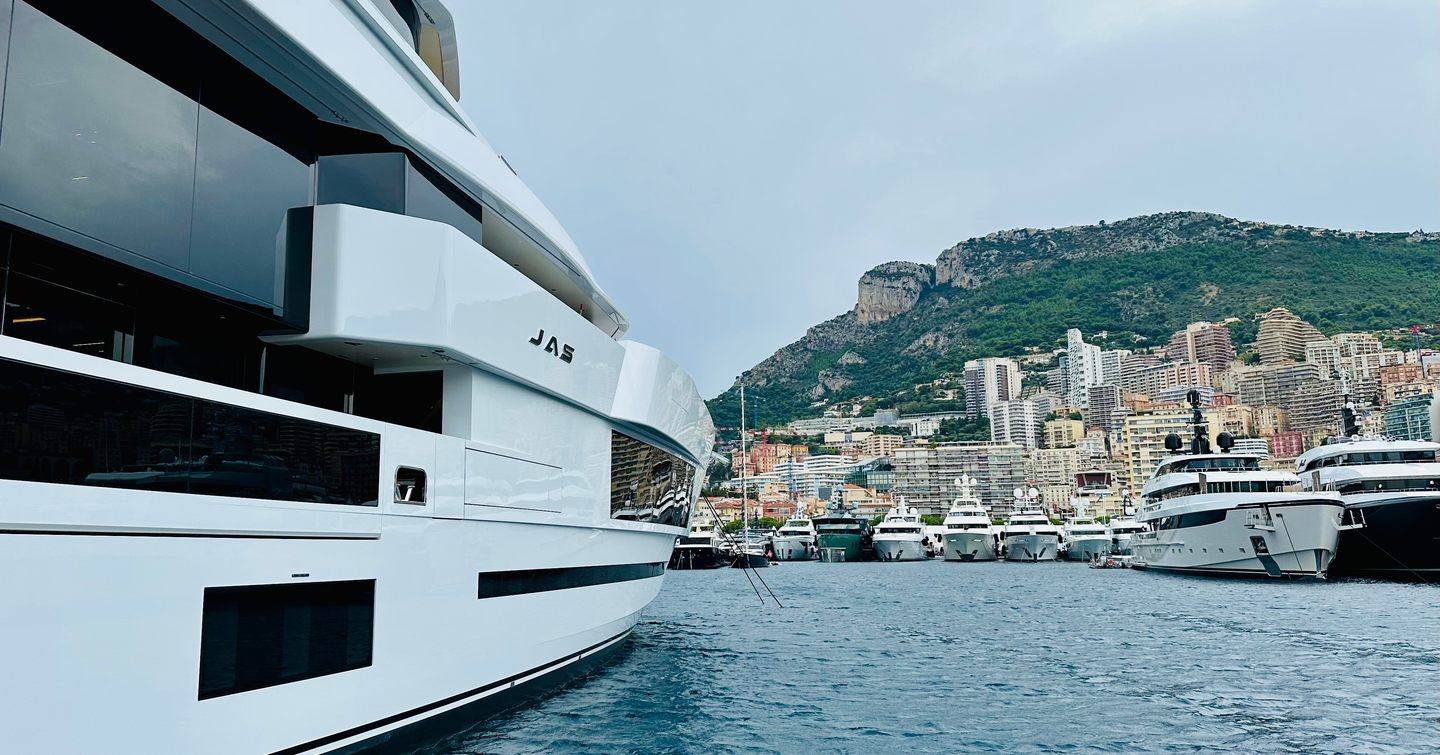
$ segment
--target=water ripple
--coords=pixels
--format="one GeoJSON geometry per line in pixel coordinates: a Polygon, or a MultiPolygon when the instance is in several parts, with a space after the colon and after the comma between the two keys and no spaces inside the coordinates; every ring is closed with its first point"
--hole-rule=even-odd
{"type": "Polygon", "coordinates": [[[1289,583],[1189,579],[1126,571],[1098,571],[1071,564],[787,564],[764,575],[789,608],[760,607],[740,572],[673,572],[618,662],[551,698],[483,725],[434,749],[444,753],[578,753],[1013,752],[1028,753],[1197,751],[1397,753],[1440,750],[1440,587],[1369,582],[1289,583]]]}

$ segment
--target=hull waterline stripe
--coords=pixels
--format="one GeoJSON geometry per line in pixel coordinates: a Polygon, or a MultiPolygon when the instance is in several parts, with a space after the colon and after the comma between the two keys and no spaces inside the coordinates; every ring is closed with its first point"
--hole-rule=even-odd
{"type": "Polygon", "coordinates": [[[328,534],[216,532],[196,531],[192,532],[176,531],[122,531],[28,529],[0,528],[0,535],[84,536],[122,537],[198,538],[207,539],[272,539],[295,540],[379,540],[379,533],[344,533],[328,534]]]}
{"type": "Polygon", "coordinates": [[[666,562],[657,562],[543,569],[479,572],[477,597],[483,599],[552,591],[658,577],[663,575],[666,562]]]}
{"type": "Polygon", "coordinates": [[[271,755],[297,755],[371,731],[489,692],[580,658],[602,647],[624,638],[632,629],[627,629],[617,634],[569,655],[470,690],[362,725],[272,753],[271,755]]]}

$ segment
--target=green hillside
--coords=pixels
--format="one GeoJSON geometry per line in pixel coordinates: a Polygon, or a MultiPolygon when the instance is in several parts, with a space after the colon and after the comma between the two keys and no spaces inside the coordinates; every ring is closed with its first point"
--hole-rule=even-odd
{"type": "MultiPolygon", "coordinates": [[[[866,322],[853,311],[821,324],[746,373],[747,391],[766,424],[817,413],[818,405],[869,396],[912,402],[910,409],[940,410],[956,406],[901,391],[948,373],[958,373],[965,360],[981,356],[1020,355],[1028,348],[1046,351],[1063,344],[1065,328],[1076,327],[1090,335],[1108,331],[1108,349],[1157,346],[1190,321],[1240,317],[1247,327],[1252,316],[1276,306],[1286,306],[1325,331],[1374,330],[1440,321],[1440,235],[1350,233],[1243,222],[1201,213],[1168,213],[1109,224],[1044,231],[1007,232],[965,242],[941,255],[934,272],[912,270],[919,293],[912,306],[877,322],[866,322]]],[[[718,425],[734,426],[738,408],[733,387],[709,403],[718,425]]],[[[891,264],[870,279],[874,286],[897,286],[891,264]]],[[[875,295],[900,310],[908,300],[889,302],[889,287],[875,295]]]]}

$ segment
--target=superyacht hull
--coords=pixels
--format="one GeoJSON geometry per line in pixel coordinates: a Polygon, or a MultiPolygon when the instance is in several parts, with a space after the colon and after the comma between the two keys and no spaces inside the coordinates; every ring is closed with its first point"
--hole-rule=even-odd
{"type": "Polygon", "coordinates": [[[1110,538],[1084,538],[1082,539],[1072,539],[1067,542],[1064,552],[1065,558],[1072,561],[1088,561],[1097,556],[1109,555],[1112,551],[1110,538]]]}
{"type": "Polygon", "coordinates": [[[884,539],[878,537],[873,541],[877,559],[881,561],[914,561],[925,560],[927,557],[923,541],[919,539],[884,539]]]}
{"type": "Polygon", "coordinates": [[[1339,537],[1342,505],[1338,500],[1317,499],[1269,506],[1248,505],[1212,513],[1224,516],[1213,523],[1159,530],[1136,536],[1132,541],[1136,559],[1134,567],[1171,572],[1218,576],[1325,579],[1335,553],[1339,537]]]}
{"type": "Polygon", "coordinates": [[[810,560],[815,556],[811,538],[798,538],[776,537],[773,542],[775,559],[779,561],[799,561],[810,560]]]}
{"type": "Polygon", "coordinates": [[[1440,492],[1415,492],[1372,494],[1344,497],[1350,516],[1364,521],[1364,528],[1342,531],[1331,570],[1331,575],[1422,581],[1440,580],[1440,492]]]}
{"type": "Polygon", "coordinates": [[[1052,561],[1058,559],[1058,536],[1039,534],[1035,535],[1013,535],[1005,537],[1005,557],[1007,561],[1035,562],[1044,561],[1052,561]]]}
{"type": "Polygon", "coordinates": [[[718,548],[711,546],[692,546],[680,545],[673,550],[667,566],[671,570],[699,570],[719,568],[729,565],[730,558],[718,548]]]}
{"type": "Polygon", "coordinates": [[[1114,555],[1133,555],[1133,540],[1136,534],[1127,533],[1114,536],[1110,553],[1114,555]]]}
{"type": "Polygon", "coordinates": [[[946,533],[943,540],[944,546],[943,554],[946,561],[992,561],[997,559],[995,536],[985,532],[959,532],[955,533],[946,533]]]}
{"type": "Polygon", "coordinates": [[[822,561],[839,562],[856,562],[863,560],[863,536],[858,534],[829,534],[821,532],[818,536],[818,547],[822,561]]]}

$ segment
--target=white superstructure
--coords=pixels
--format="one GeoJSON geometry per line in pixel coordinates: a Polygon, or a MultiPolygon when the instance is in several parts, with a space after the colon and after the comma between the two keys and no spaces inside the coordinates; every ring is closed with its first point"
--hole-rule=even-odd
{"type": "Polygon", "coordinates": [[[915,508],[907,506],[902,498],[886,515],[874,531],[873,542],[877,558],[882,561],[901,561],[924,560],[927,556],[920,518],[915,508]]]}
{"type": "Polygon", "coordinates": [[[1233,576],[1325,577],[1336,551],[1343,508],[1338,494],[1301,491],[1298,477],[1287,471],[1262,469],[1259,455],[1202,453],[1168,457],[1142,489],[1143,502],[1137,519],[1153,529],[1130,540],[1138,563],[1159,570],[1233,576]]]}
{"type": "Polygon", "coordinates": [[[772,541],[776,560],[783,561],[808,560],[815,557],[817,531],[812,521],[808,517],[798,516],[786,521],[774,536],[772,541]]]}
{"type": "Polygon", "coordinates": [[[1107,525],[1095,519],[1082,515],[1067,520],[1063,528],[1064,541],[1062,549],[1067,560],[1088,561],[1097,556],[1109,555],[1112,548],[1112,533],[1107,525]]]}
{"type": "Polygon", "coordinates": [[[961,494],[953,502],[943,522],[943,556],[946,561],[993,561],[998,557],[1000,528],[994,525],[981,502],[974,494],[977,483],[976,479],[966,474],[955,480],[961,494]]]}
{"type": "Polygon", "coordinates": [[[0,604],[0,645],[10,649],[0,687],[0,750],[19,752],[299,753],[414,748],[596,665],[620,645],[658,591],[673,544],[686,530],[712,444],[713,425],[690,376],[656,349],[620,338],[628,324],[593,279],[571,240],[460,110],[455,31],[437,0],[198,0],[88,4],[5,1],[4,130],[0,145],[0,232],[8,246],[0,343],[0,604]]]}

